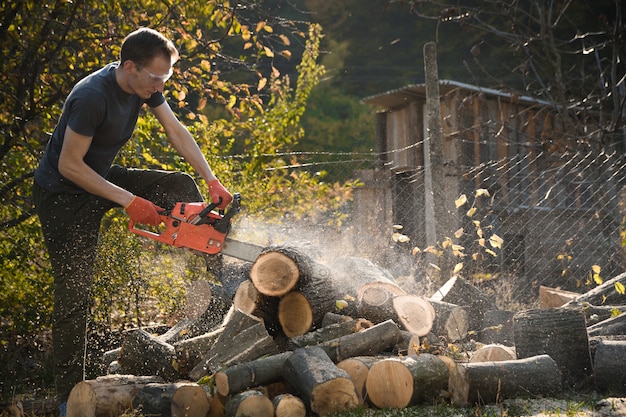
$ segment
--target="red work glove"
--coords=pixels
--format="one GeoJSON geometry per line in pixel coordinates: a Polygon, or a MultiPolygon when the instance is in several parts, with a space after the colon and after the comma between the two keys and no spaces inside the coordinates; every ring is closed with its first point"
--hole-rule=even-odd
{"type": "Polygon", "coordinates": [[[124,208],[131,220],[135,223],[154,226],[157,226],[163,222],[159,213],[164,211],[164,209],[143,198],[136,196],[134,196],[130,203],[124,208]]]}
{"type": "Polygon", "coordinates": [[[225,189],[223,185],[219,182],[220,181],[216,179],[208,182],[209,192],[213,203],[220,203],[216,208],[223,210],[228,206],[233,199],[233,197],[231,193],[225,189]],[[219,202],[221,198],[221,203],[219,202]]]}

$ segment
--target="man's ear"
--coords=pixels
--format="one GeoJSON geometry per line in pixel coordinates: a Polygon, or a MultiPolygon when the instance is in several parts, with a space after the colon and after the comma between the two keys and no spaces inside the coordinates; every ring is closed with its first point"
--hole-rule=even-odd
{"type": "Polygon", "coordinates": [[[135,63],[131,60],[126,60],[122,65],[124,72],[128,74],[134,74],[139,71],[139,69],[135,63]]]}

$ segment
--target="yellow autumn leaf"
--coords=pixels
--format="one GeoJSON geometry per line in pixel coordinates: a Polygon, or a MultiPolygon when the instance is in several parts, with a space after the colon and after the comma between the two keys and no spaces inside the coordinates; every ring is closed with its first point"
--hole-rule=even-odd
{"type": "Polygon", "coordinates": [[[456,208],[458,208],[462,206],[467,202],[467,198],[465,194],[460,195],[455,201],[456,208]]]}
{"type": "Polygon", "coordinates": [[[446,237],[444,241],[442,243],[442,247],[445,249],[451,246],[452,244],[452,242],[450,238],[446,237]]]}
{"type": "Polygon", "coordinates": [[[458,263],[454,266],[453,271],[453,273],[456,274],[461,271],[463,267],[463,263],[458,263]]]}
{"type": "Polygon", "coordinates": [[[288,37],[286,35],[282,34],[280,34],[279,37],[283,43],[284,45],[288,46],[290,45],[290,41],[288,37]]]}
{"type": "Polygon", "coordinates": [[[396,242],[403,243],[409,242],[410,240],[411,239],[407,236],[399,233],[394,233],[392,236],[392,240],[396,242]]]}
{"type": "Polygon", "coordinates": [[[476,207],[472,207],[466,212],[466,216],[469,217],[471,217],[476,213],[477,209],[476,207]]]}
{"type": "Polygon", "coordinates": [[[395,224],[391,227],[395,230],[399,230],[403,229],[403,226],[398,224],[395,224]]]}
{"type": "Polygon", "coordinates": [[[599,265],[595,264],[591,267],[592,269],[592,271],[596,274],[600,274],[601,270],[601,267],[599,265]]]}
{"type": "Polygon", "coordinates": [[[593,280],[597,285],[601,285],[603,282],[603,280],[599,274],[595,273],[593,273],[592,276],[593,280]]]}
{"type": "Polygon", "coordinates": [[[459,228],[454,234],[455,238],[459,239],[463,236],[464,230],[463,228],[459,228]]]}
{"type": "Polygon", "coordinates": [[[479,240],[478,238],[478,242],[480,246],[485,247],[485,240],[484,238],[480,238],[479,240]]]}
{"type": "Polygon", "coordinates": [[[452,246],[453,251],[461,251],[465,249],[462,245],[454,244],[452,246]]]}
{"type": "Polygon", "coordinates": [[[265,46],[263,48],[266,55],[266,56],[271,58],[274,57],[274,53],[269,47],[265,46]]]}
{"type": "Polygon", "coordinates": [[[493,251],[489,249],[485,249],[486,252],[494,257],[497,257],[497,254],[493,251]]]}
{"type": "Polygon", "coordinates": [[[489,191],[487,189],[483,189],[481,188],[476,190],[476,197],[484,196],[489,197],[490,197],[489,191]]]}
{"type": "Polygon", "coordinates": [[[421,252],[420,248],[418,247],[414,247],[412,250],[412,255],[414,256],[421,252]]]}
{"type": "Polygon", "coordinates": [[[626,294],[625,293],[625,286],[620,282],[616,282],[615,284],[615,288],[616,292],[622,295],[626,294]]]}
{"type": "Polygon", "coordinates": [[[336,300],[336,307],[338,310],[342,310],[347,307],[348,307],[348,302],[342,299],[343,300],[336,300]]]}
{"type": "Polygon", "coordinates": [[[504,240],[497,235],[498,234],[493,234],[489,239],[490,245],[494,248],[502,248],[503,241],[504,240]]]}
{"type": "Polygon", "coordinates": [[[228,103],[226,107],[230,109],[233,108],[236,103],[237,99],[236,96],[232,95],[230,95],[228,103]]]}
{"type": "Polygon", "coordinates": [[[285,50],[280,51],[280,55],[288,59],[290,59],[292,55],[291,51],[285,49],[285,50]]]}
{"type": "Polygon", "coordinates": [[[265,87],[267,83],[267,79],[264,77],[260,79],[257,86],[257,90],[261,90],[265,87]]]}
{"type": "Polygon", "coordinates": [[[616,317],[622,314],[622,310],[621,312],[618,308],[613,308],[611,311],[611,317],[616,317]]]}

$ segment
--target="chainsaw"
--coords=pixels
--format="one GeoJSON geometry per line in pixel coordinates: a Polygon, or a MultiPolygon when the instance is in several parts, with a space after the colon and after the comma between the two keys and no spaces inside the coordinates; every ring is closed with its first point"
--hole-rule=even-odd
{"type": "Polygon", "coordinates": [[[263,249],[259,246],[231,239],[227,236],[232,226],[232,217],[241,210],[241,197],[239,193],[235,193],[229,209],[225,212],[224,210],[214,211],[221,201],[217,203],[195,202],[177,202],[172,209],[159,213],[163,222],[158,231],[138,227],[134,222],[130,221],[128,228],[132,232],[138,235],[176,247],[185,248],[213,255],[220,253],[246,261],[254,262],[263,249]]]}

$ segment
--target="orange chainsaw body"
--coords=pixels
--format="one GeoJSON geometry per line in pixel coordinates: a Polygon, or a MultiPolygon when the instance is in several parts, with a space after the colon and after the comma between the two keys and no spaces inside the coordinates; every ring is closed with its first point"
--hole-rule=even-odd
{"type": "Polygon", "coordinates": [[[177,247],[187,248],[215,255],[221,251],[226,237],[230,228],[230,217],[211,210],[207,210],[208,204],[204,202],[178,202],[171,211],[161,215],[164,225],[158,227],[163,231],[157,233],[151,230],[136,227],[132,220],[129,224],[129,230],[136,234],[177,247]]]}

